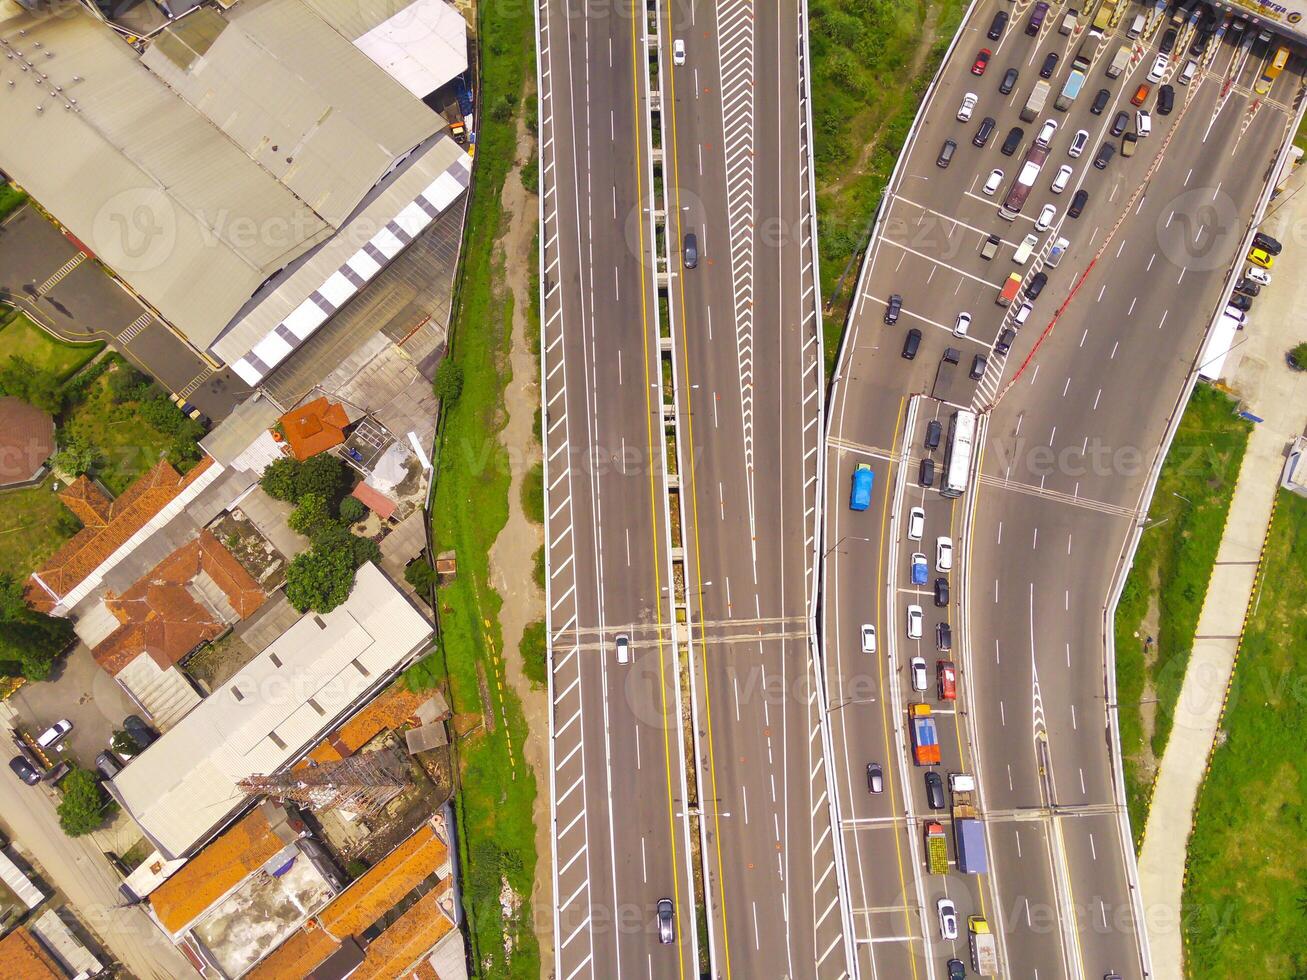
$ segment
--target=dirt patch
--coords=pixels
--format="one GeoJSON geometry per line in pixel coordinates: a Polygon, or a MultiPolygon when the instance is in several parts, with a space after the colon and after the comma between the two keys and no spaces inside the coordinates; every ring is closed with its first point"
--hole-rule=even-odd
{"type": "Polygon", "coordinates": [[[228,511],[208,527],[266,593],[271,593],[285,582],[286,561],[279,551],[262,535],[251,521],[242,514],[239,518],[228,511]]]}
{"type": "Polygon", "coordinates": [[[181,668],[200,688],[206,695],[229,680],[254,659],[258,652],[245,643],[235,632],[230,631],[216,640],[202,647],[181,663],[181,668]]]}
{"type": "Polygon", "coordinates": [[[534,434],[534,417],[540,403],[537,360],[530,337],[532,272],[537,258],[532,245],[537,223],[537,201],[521,183],[521,167],[535,156],[535,142],[519,118],[516,161],[505,182],[501,206],[511,215],[507,233],[497,245],[505,267],[506,283],[514,297],[510,359],[511,379],[505,390],[506,423],[500,435],[513,465],[511,476],[508,519],[490,552],[490,580],[503,599],[500,615],[507,681],[523,705],[527,734],[523,755],[537,782],[534,815],[537,863],[531,897],[539,946],[542,977],[552,976],[553,953],[552,916],[547,911],[553,904],[549,807],[550,791],[548,748],[549,715],[547,693],[533,687],[524,672],[520,646],[526,625],[544,617],[544,595],[531,576],[535,553],[543,544],[543,528],[527,519],[521,504],[521,489],[532,465],[541,458],[541,448],[534,434]]]}

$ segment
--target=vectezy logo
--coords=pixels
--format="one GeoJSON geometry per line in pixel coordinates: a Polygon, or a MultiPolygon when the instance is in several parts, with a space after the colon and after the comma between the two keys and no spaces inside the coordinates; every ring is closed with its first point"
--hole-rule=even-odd
{"type": "Polygon", "coordinates": [[[167,261],[176,243],[176,218],[172,203],[163,191],[155,187],[124,190],[110,198],[98,211],[93,223],[91,248],[113,269],[123,272],[140,272],[152,270],[167,261]]]}
{"type": "Polygon", "coordinates": [[[1188,190],[1178,196],[1159,214],[1156,224],[1156,236],[1163,255],[1173,264],[1188,271],[1206,272],[1227,267],[1239,234],[1237,209],[1232,199],[1217,188],[1201,187],[1188,190]]]}

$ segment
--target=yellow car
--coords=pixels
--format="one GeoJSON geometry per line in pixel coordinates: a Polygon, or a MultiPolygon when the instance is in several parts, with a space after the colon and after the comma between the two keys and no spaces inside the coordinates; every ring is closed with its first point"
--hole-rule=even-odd
{"type": "Polygon", "coordinates": [[[1259,248],[1252,248],[1248,254],[1248,260],[1254,265],[1264,269],[1269,269],[1273,266],[1274,258],[1266,251],[1259,248]]]}

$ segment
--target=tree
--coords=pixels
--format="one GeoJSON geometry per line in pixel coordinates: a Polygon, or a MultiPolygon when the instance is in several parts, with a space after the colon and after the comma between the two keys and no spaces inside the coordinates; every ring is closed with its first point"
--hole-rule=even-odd
{"type": "Polygon", "coordinates": [[[55,468],[68,476],[75,477],[89,472],[95,466],[99,452],[80,435],[71,435],[62,449],[54,455],[53,462],[55,468]]]}
{"type": "Polygon", "coordinates": [[[38,367],[23,355],[13,355],[0,369],[0,394],[11,395],[51,414],[56,414],[63,406],[64,400],[60,381],[52,372],[38,367]]]}
{"type": "Polygon", "coordinates": [[[445,405],[452,405],[460,397],[464,382],[464,375],[462,367],[447,356],[440,363],[437,369],[433,386],[434,393],[445,405]]]}
{"type": "Polygon", "coordinates": [[[75,634],[71,622],[63,618],[50,616],[28,606],[23,596],[22,586],[12,575],[0,575],[0,660],[19,662],[24,678],[35,681],[46,680],[53,666],[54,659],[74,642],[75,634]]]}
{"type": "Polygon", "coordinates": [[[341,501],[339,508],[339,517],[347,523],[352,524],[362,520],[368,511],[365,505],[357,497],[347,496],[341,501]]]}
{"type": "Polygon", "coordinates": [[[418,557],[405,568],[404,576],[407,582],[425,598],[429,596],[430,592],[436,581],[436,574],[434,570],[423,557],[418,557]]]}
{"type": "Polygon", "coordinates": [[[63,799],[57,807],[61,826],[66,834],[71,837],[83,836],[97,829],[117,810],[117,804],[105,797],[95,775],[87,769],[75,768],[62,780],[63,799]]]}
{"type": "Polygon", "coordinates": [[[291,563],[287,571],[286,594],[289,601],[301,613],[311,610],[322,613],[330,611],[347,599],[353,584],[355,568],[351,552],[341,549],[322,550],[316,547],[297,556],[291,563]]]}
{"type": "Polygon", "coordinates": [[[136,738],[128,730],[123,729],[114,732],[111,738],[110,746],[113,751],[121,755],[131,757],[143,750],[136,738]]]}
{"type": "Polygon", "coordinates": [[[1301,371],[1307,370],[1307,341],[1296,345],[1288,353],[1288,361],[1291,368],[1301,371]]]}
{"type": "Polygon", "coordinates": [[[291,529],[310,538],[321,528],[337,523],[331,515],[327,499],[322,493],[307,493],[300,498],[296,508],[288,519],[288,524],[291,529]]]}
{"type": "Polygon", "coordinates": [[[329,453],[320,453],[299,464],[295,479],[296,501],[301,500],[306,494],[315,493],[320,494],[328,501],[334,504],[341,494],[345,486],[347,477],[345,464],[337,457],[329,453]]]}
{"type": "Polygon", "coordinates": [[[284,456],[275,460],[265,469],[260,481],[260,486],[267,494],[275,499],[292,503],[298,498],[297,487],[297,477],[300,464],[293,458],[284,456]]]}

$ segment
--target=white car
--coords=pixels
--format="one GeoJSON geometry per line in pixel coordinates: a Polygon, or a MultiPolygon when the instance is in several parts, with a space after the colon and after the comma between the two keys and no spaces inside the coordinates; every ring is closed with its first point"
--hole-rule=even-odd
{"type": "Polygon", "coordinates": [[[957,120],[961,122],[967,122],[971,117],[974,109],[978,102],[978,96],[974,93],[968,92],[964,96],[956,115],[957,120]]]}
{"type": "Polygon", "coordinates": [[[920,639],[923,634],[923,629],[924,615],[921,605],[912,604],[907,607],[907,622],[906,627],[908,639],[920,639]]]}
{"type": "Polygon", "coordinates": [[[861,650],[865,653],[875,653],[877,648],[876,627],[871,624],[863,624],[861,628],[861,650]]]}
{"type": "Polygon", "coordinates": [[[912,540],[921,540],[924,530],[925,513],[923,508],[919,507],[913,507],[910,511],[907,531],[908,537],[912,540]]]}
{"type": "Polygon", "coordinates": [[[1156,83],[1161,81],[1169,65],[1169,56],[1164,54],[1159,54],[1156,58],[1147,75],[1147,79],[1151,82],[1156,83]]]}
{"type": "Polygon", "coordinates": [[[1272,279],[1271,274],[1266,270],[1253,266],[1248,266],[1244,273],[1244,278],[1263,286],[1270,286],[1272,279]]]}
{"type": "Polygon", "coordinates": [[[1056,207],[1050,203],[1045,205],[1041,210],[1036,220],[1035,225],[1036,231],[1042,232],[1048,229],[1054,221],[1057,211],[1056,207]]]}
{"type": "Polygon", "coordinates": [[[949,898],[942,898],[937,901],[937,910],[941,935],[942,940],[956,940],[958,936],[958,918],[955,904],[949,898]]]}
{"type": "Polygon", "coordinates": [[[1014,325],[1018,327],[1023,325],[1029,317],[1033,309],[1031,302],[1023,302],[1017,311],[1014,318],[1014,325]]]}
{"type": "Polygon", "coordinates": [[[921,692],[926,690],[928,682],[927,677],[926,660],[922,657],[918,656],[912,658],[910,662],[912,688],[915,691],[921,692]]]}
{"type": "Polygon", "coordinates": [[[680,39],[675,39],[673,46],[673,64],[676,66],[683,66],[686,61],[686,49],[684,40],[680,39]]]}
{"type": "Polygon", "coordinates": [[[616,660],[619,665],[627,665],[631,662],[630,643],[628,634],[618,634],[615,638],[616,656],[616,660]]]}
{"type": "Polygon", "coordinates": [[[38,746],[43,749],[50,748],[63,739],[75,727],[69,719],[63,719],[56,722],[41,734],[37,739],[38,746]]]}
{"type": "Polygon", "coordinates": [[[950,571],[953,566],[953,544],[950,537],[940,535],[937,539],[936,556],[936,570],[942,572],[950,571]]]}
{"type": "Polygon", "coordinates": [[[971,322],[971,315],[967,312],[960,312],[956,318],[953,333],[955,337],[963,337],[967,336],[969,326],[971,322]]]}
{"type": "Polygon", "coordinates": [[[1136,133],[1139,138],[1147,138],[1151,133],[1151,116],[1148,110],[1142,109],[1136,110],[1136,133]]]}
{"type": "Polygon", "coordinates": [[[997,168],[991,171],[982,188],[983,192],[987,195],[993,195],[1000,185],[1004,177],[1004,172],[997,168]]]}
{"type": "Polygon", "coordinates": [[[1068,185],[1074,169],[1069,165],[1064,165],[1060,166],[1050,186],[1053,193],[1062,193],[1068,185]]]}
{"type": "Polygon", "coordinates": [[[1068,148],[1068,156],[1072,158],[1078,158],[1083,152],[1087,144],[1089,137],[1088,130],[1082,129],[1076,132],[1068,148]]]}
{"type": "Polygon", "coordinates": [[[1057,121],[1053,119],[1048,119],[1044,123],[1035,139],[1035,144],[1046,148],[1049,147],[1052,138],[1058,127],[1057,121]]]}
{"type": "Polygon", "coordinates": [[[1246,323],[1246,316],[1245,312],[1239,310],[1233,306],[1227,305],[1224,311],[1224,316],[1228,317],[1236,321],[1240,324],[1246,323]]]}

